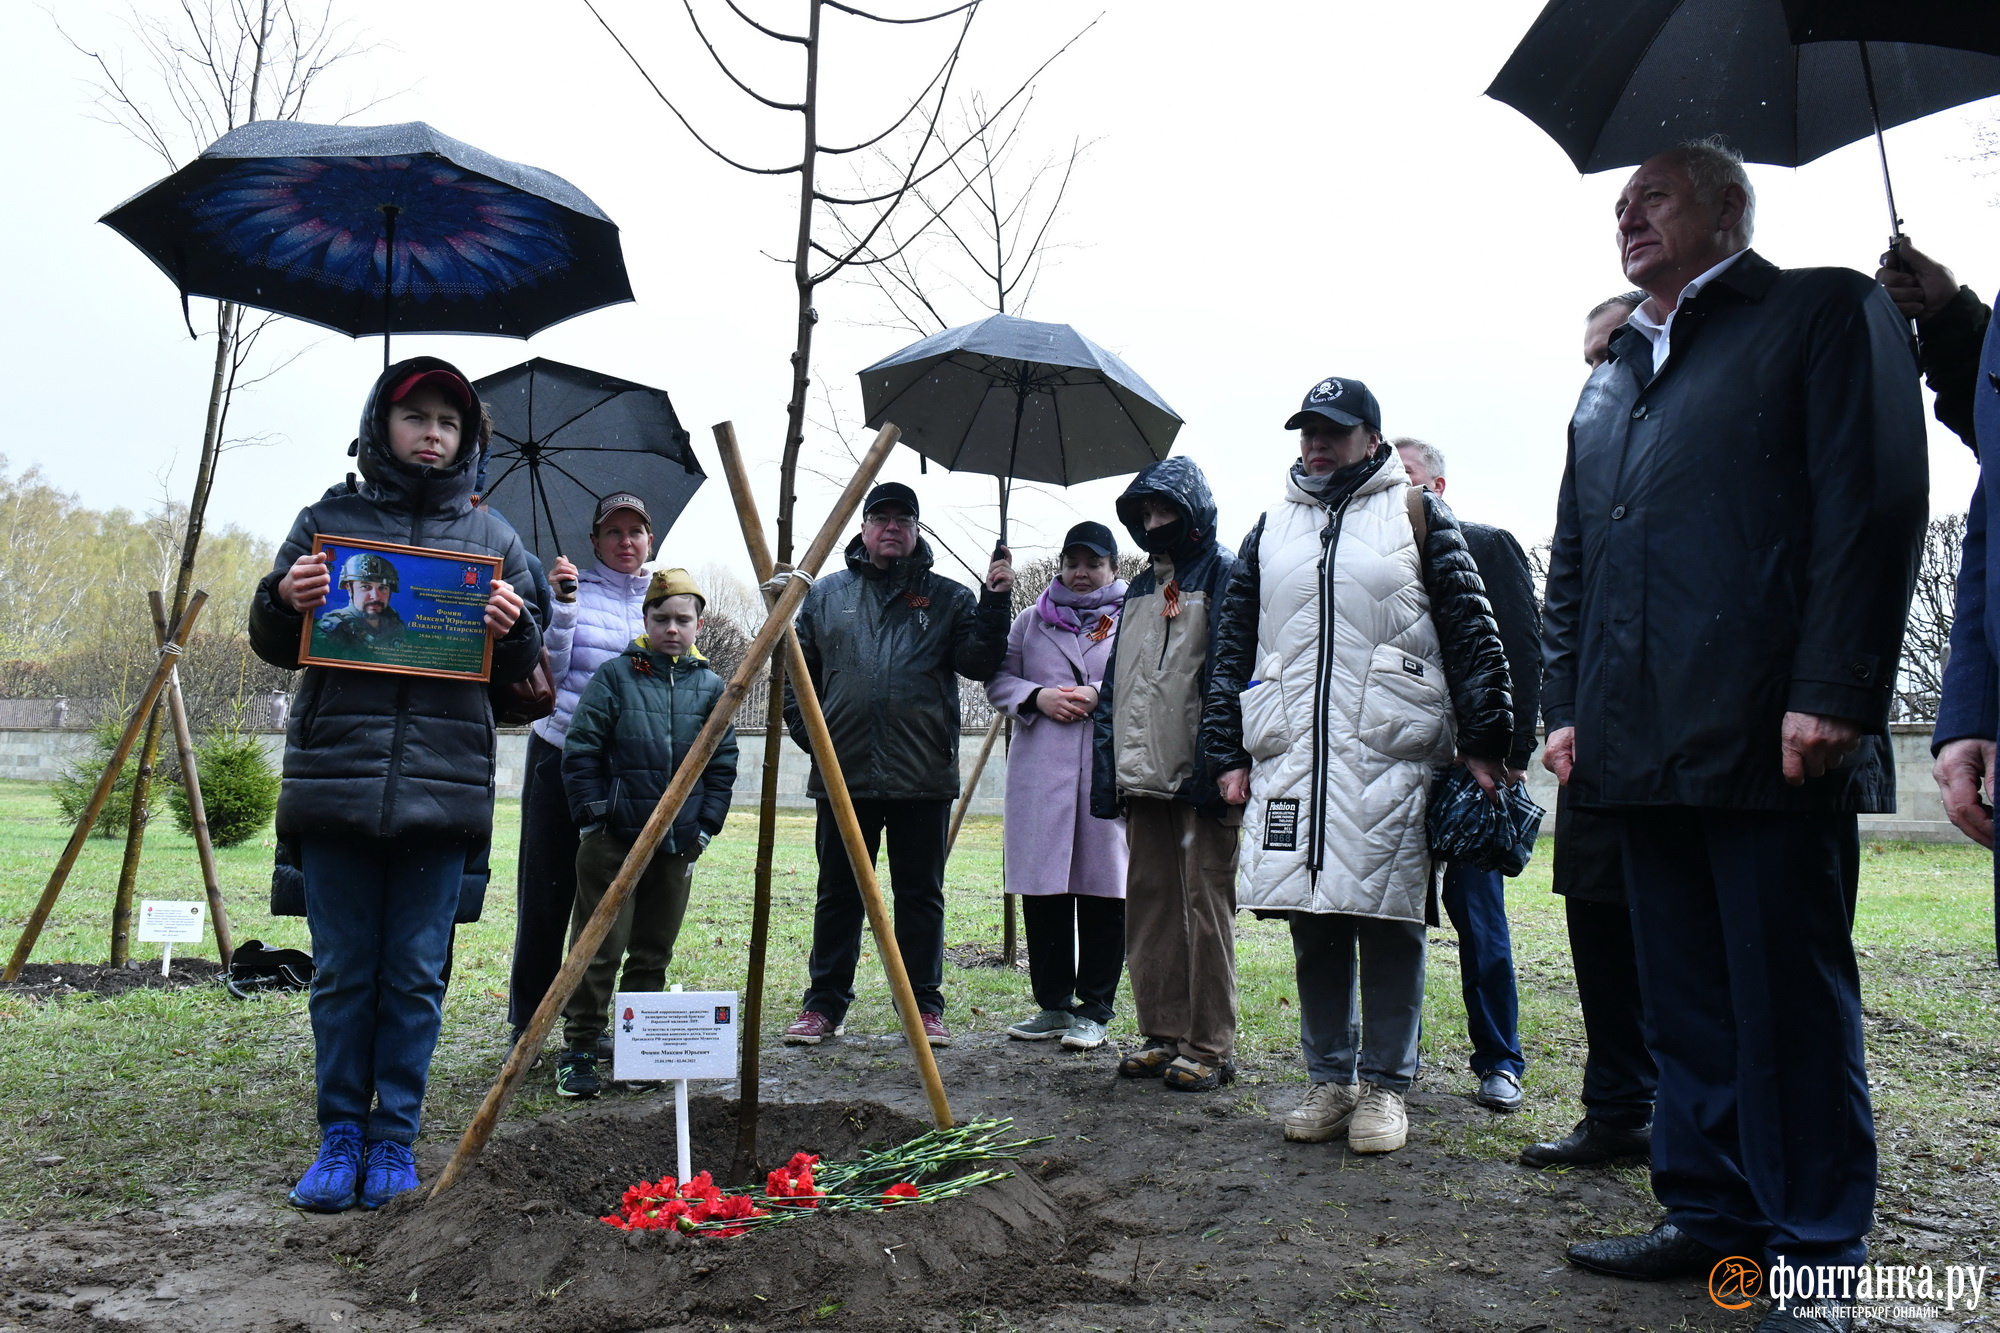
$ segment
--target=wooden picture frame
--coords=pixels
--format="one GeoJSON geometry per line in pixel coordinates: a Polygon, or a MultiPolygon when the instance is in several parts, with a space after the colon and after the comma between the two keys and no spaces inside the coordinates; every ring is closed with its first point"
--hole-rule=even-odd
{"type": "Polygon", "coordinates": [[[299,665],[489,682],[494,642],[483,621],[493,579],[502,576],[501,557],[410,546],[321,533],[314,536],[311,553],[331,552],[329,599],[307,616],[301,634],[299,665]]]}

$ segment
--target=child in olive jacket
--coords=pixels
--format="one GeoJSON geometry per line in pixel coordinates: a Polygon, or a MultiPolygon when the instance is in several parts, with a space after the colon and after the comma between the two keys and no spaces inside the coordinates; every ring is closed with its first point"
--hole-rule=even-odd
{"type": "MultiPolygon", "coordinates": [[[[684,568],[655,572],[644,599],[645,635],[598,669],[580,695],[565,738],[562,773],[570,810],[582,834],[576,862],[577,894],[572,917],[572,943],[592,915],[726,687],[695,648],[706,600],[684,568]]],[[[609,1008],[621,958],[625,961],[618,991],[661,991],[690,894],[693,864],[727,818],[737,767],[737,744],[731,727],[719,745],[564,1009],[564,1051],[557,1070],[557,1092],[565,1097],[589,1097],[601,1090],[596,1043],[609,1027],[609,1008]]]]}

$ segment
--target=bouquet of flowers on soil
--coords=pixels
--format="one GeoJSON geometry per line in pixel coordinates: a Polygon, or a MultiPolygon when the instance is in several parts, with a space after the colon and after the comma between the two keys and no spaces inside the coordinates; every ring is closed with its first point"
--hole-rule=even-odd
{"type": "Polygon", "coordinates": [[[930,1131],[901,1145],[869,1152],[850,1162],[824,1164],[818,1156],[798,1151],[785,1166],[769,1172],[762,1192],[725,1196],[706,1171],[678,1186],[671,1176],[627,1188],[619,1212],[600,1219],[623,1230],[672,1229],[694,1236],[734,1237],[753,1227],[779,1223],[802,1212],[875,1211],[953,1197],[1010,1175],[1009,1170],[983,1169],[983,1164],[1008,1159],[1044,1138],[1001,1142],[1001,1137],[1012,1129],[1012,1120],[1001,1119],[930,1131]],[[941,1177],[928,1184],[918,1184],[926,1177],[941,1177]]]}

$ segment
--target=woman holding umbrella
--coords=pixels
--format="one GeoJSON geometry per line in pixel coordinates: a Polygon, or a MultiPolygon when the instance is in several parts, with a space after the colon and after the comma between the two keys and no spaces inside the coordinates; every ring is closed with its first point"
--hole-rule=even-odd
{"type": "Polygon", "coordinates": [[[1003,666],[986,688],[994,708],[1018,718],[1021,730],[1009,758],[1005,819],[1007,891],[1022,896],[1032,990],[1040,1012],[1008,1029],[1010,1037],[1023,1040],[1059,1039],[1067,1049],[1094,1049],[1104,1042],[1125,957],[1124,892],[1128,861],[1123,819],[1099,820],[1089,814],[1093,734],[1088,724],[1111,653],[1127,583],[1117,577],[1117,551],[1112,532],[1102,523],[1084,522],[1065,535],[1059,575],[1012,626],[1003,666]]]}
{"type": "Polygon", "coordinates": [[[556,591],[546,643],[557,696],[554,712],[533,725],[525,767],[517,880],[517,930],[510,981],[509,1020],[517,1041],[561,966],[564,939],[576,893],[575,864],[579,840],[564,791],[560,766],[569,722],[583,689],[601,664],[621,656],[645,631],[643,605],[649,577],[642,569],[652,552],[652,521],[645,501],[631,492],[614,492],[598,501],[590,533],[595,565],[581,571],[565,557],[557,557],[549,576],[556,591]]]}

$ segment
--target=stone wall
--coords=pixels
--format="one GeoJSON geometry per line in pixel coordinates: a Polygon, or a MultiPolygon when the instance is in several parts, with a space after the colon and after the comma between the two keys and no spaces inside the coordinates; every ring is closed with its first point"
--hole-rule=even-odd
{"type": "MultiPolygon", "coordinates": [[[[1898,783],[1898,814],[1862,816],[1863,838],[1948,842],[1968,842],[1946,819],[1931,773],[1929,726],[1898,724],[1892,728],[1898,783]]],[[[0,730],[0,777],[44,781],[57,777],[67,760],[89,751],[89,732],[75,728],[19,727],[0,730]]],[[[785,738],[781,742],[779,801],[782,808],[803,809],[812,806],[805,789],[810,766],[806,755],[785,738]]],[[[760,734],[738,734],[740,753],[736,798],[737,809],[753,807],[759,795],[765,738],[760,734]]],[[[500,733],[498,786],[502,796],[519,797],[528,733],[524,728],[500,733]]],[[[997,743],[979,784],[972,809],[977,814],[1000,814],[1003,810],[1006,768],[1004,749],[997,743]]],[[[1553,810],[1557,784],[1537,761],[1530,767],[1529,788],[1539,804],[1553,810]]],[[[961,737],[961,772],[969,778],[983,734],[977,730],[961,737]]],[[[283,734],[266,731],[258,735],[276,764],[283,750],[283,734]]]]}

